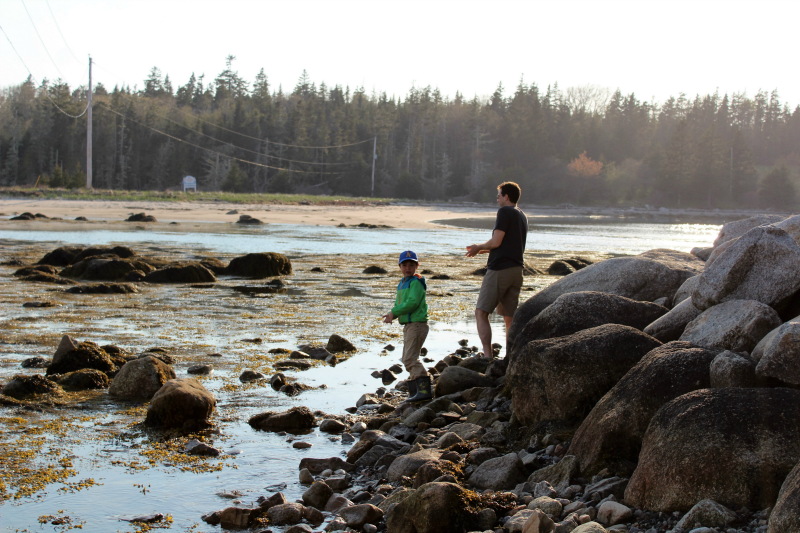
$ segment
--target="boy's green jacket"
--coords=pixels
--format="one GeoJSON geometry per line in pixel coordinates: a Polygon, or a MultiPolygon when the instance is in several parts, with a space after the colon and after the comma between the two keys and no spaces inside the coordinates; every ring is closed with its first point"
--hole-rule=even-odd
{"type": "Polygon", "coordinates": [[[428,318],[428,307],[426,301],[426,283],[424,277],[417,274],[402,279],[398,285],[395,305],[391,311],[393,315],[398,318],[401,324],[412,322],[427,322],[428,318]]]}

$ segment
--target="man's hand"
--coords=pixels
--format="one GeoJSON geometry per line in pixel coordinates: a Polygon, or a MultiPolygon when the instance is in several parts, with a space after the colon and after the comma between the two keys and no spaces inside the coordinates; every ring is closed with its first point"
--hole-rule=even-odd
{"type": "Polygon", "coordinates": [[[466,247],[467,251],[465,255],[468,257],[473,257],[479,254],[488,253],[492,250],[500,246],[505,235],[505,232],[500,230],[493,230],[492,238],[484,244],[473,244],[466,247]]]}
{"type": "Polygon", "coordinates": [[[383,314],[384,323],[391,324],[394,318],[395,318],[392,313],[391,310],[388,314],[384,315],[383,314]]]}
{"type": "Polygon", "coordinates": [[[481,253],[481,249],[479,245],[475,244],[473,244],[466,247],[467,251],[465,255],[468,257],[473,257],[480,253],[481,253]]]}

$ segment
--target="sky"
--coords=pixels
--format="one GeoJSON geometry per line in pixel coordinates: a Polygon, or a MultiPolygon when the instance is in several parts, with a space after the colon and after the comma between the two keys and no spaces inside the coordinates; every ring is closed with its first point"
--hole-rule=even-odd
{"type": "Polygon", "coordinates": [[[168,74],[175,88],[186,83],[192,73],[205,75],[208,82],[225,69],[225,57],[234,54],[233,68],[248,82],[263,68],[272,87],[291,91],[305,68],[313,82],[355,87],[402,98],[412,86],[437,88],[451,99],[458,90],[468,98],[489,96],[502,83],[508,96],[522,79],[543,89],[557,82],[560,88],[591,85],[634,94],[639,100],[661,102],[684,91],[690,98],[697,94],[745,92],[751,97],[759,90],[778,90],[781,101],[793,107],[800,104],[800,79],[796,67],[797,36],[790,28],[800,15],[798,0],[641,0],[635,1],[395,0],[0,0],[0,24],[6,35],[0,35],[0,88],[20,84],[31,71],[35,80],[63,78],[73,87],[86,84],[89,53],[95,61],[93,83],[101,82],[110,89],[119,84],[141,87],[153,65],[168,74]]]}

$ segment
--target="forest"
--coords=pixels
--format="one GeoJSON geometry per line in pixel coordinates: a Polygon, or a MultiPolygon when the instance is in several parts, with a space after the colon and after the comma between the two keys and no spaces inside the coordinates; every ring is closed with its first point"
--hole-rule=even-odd
{"type": "MultiPolygon", "coordinates": [[[[183,85],[176,85],[155,66],[140,86],[93,86],[93,188],[126,190],[179,190],[184,175],[196,176],[200,190],[377,196],[436,201],[492,201],[496,184],[507,180],[519,182],[523,190],[522,204],[629,205],[712,208],[793,208],[797,202],[796,186],[800,180],[800,105],[792,109],[780,100],[778,91],[687,96],[682,93],[661,103],[641,100],[634,94],[589,85],[561,90],[556,82],[545,89],[521,80],[512,91],[500,85],[491,96],[467,98],[458,91],[452,98],[431,87],[413,87],[402,97],[312,82],[305,70],[293,88],[273,87],[263,69],[250,82],[240,76],[230,55],[222,72],[212,79],[194,75],[183,85]],[[372,187],[373,145],[376,154],[373,192],[372,187]]],[[[85,187],[86,115],[74,119],[87,108],[87,87],[71,87],[60,80],[36,84],[31,80],[0,90],[0,186],[85,187]]]]}

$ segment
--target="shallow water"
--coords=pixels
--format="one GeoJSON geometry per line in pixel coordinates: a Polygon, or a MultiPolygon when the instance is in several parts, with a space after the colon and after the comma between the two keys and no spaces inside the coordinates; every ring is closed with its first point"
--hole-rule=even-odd
{"type": "MultiPolygon", "coordinates": [[[[478,345],[472,312],[481,278],[470,274],[483,260],[461,258],[461,244],[486,237],[486,230],[380,230],[270,225],[227,234],[215,225],[210,233],[140,230],[54,231],[0,230],[0,262],[14,257],[31,264],[54,247],[65,244],[128,244],[140,254],[179,260],[210,254],[223,259],[253,251],[280,251],[292,254],[294,275],[285,277],[286,291],[271,291],[262,280],[221,279],[210,288],[196,289],[184,285],[142,286],[140,294],[91,296],[63,293],[63,287],[19,281],[11,276],[16,267],[0,266],[0,384],[16,373],[44,372],[19,368],[23,359],[37,355],[51,357],[62,334],[103,344],[113,343],[138,353],[154,346],[166,347],[175,358],[177,377],[187,377],[186,368],[198,363],[212,363],[216,371],[200,380],[219,400],[212,443],[227,453],[218,459],[191,459],[176,451],[187,439],[143,428],[144,406],[113,400],[104,392],[70,396],[72,404],[39,412],[0,407],[0,451],[12,458],[14,450],[34,450],[29,466],[35,470],[67,459],[75,473],[59,481],[51,481],[29,495],[0,503],[0,531],[39,530],[38,517],[62,512],[88,531],[133,531],[137,528],[119,519],[158,512],[173,516],[172,530],[221,531],[202,522],[199,516],[234,504],[215,493],[239,490],[243,506],[275,491],[272,485],[287,483],[282,490],[291,502],[305,490],[296,480],[300,458],[342,455],[350,446],[317,431],[294,437],[253,430],[246,422],[253,414],[300,405],[339,416],[362,395],[382,385],[369,374],[400,361],[400,326],[381,324],[380,317],[391,305],[397,280],[395,254],[410,242],[423,255],[424,267],[451,276],[450,280],[428,280],[432,330],[425,345],[435,361],[453,351],[462,337],[478,345]],[[273,347],[293,348],[307,342],[324,343],[331,333],[339,333],[355,342],[360,351],[334,367],[318,365],[306,371],[284,371],[289,376],[317,388],[290,399],[267,386],[241,385],[237,377],[246,368],[272,375],[275,358],[266,352],[273,347]],[[389,275],[366,276],[360,270],[375,263],[389,269],[389,275]],[[53,300],[53,308],[23,308],[23,302],[53,300]],[[292,437],[312,443],[312,447],[301,451],[291,447],[292,437]],[[83,489],[69,484],[92,478],[96,484],[83,489]],[[264,339],[259,345],[242,341],[255,336],[264,339]],[[381,354],[388,341],[399,349],[381,354]],[[32,444],[31,434],[46,441],[32,444]],[[319,265],[328,272],[310,272],[319,265]],[[222,359],[206,355],[220,351],[222,359]],[[166,454],[163,446],[177,447],[166,454]]],[[[539,269],[563,253],[579,252],[594,259],[664,247],[687,250],[694,246],[708,246],[719,229],[715,226],[634,224],[630,225],[532,224],[527,259],[539,269]]],[[[523,299],[557,279],[549,276],[526,277],[523,299]]],[[[504,343],[502,321],[492,316],[494,341],[504,343]]],[[[64,531],[67,526],[46,525],[46,530],[64,531]]],[[[7,496],[20,488],[8,485],[7,496]]]]}

